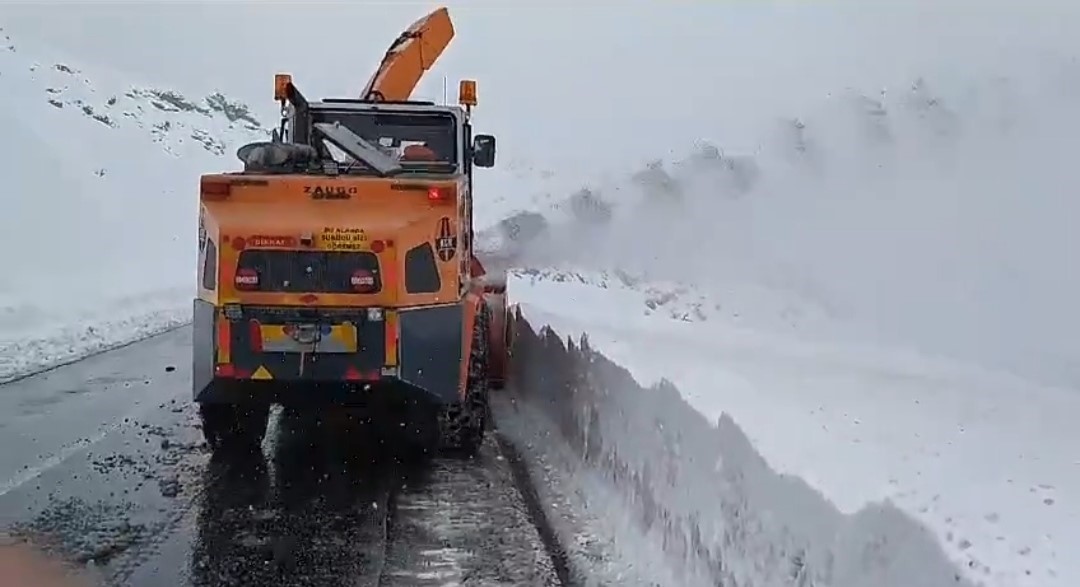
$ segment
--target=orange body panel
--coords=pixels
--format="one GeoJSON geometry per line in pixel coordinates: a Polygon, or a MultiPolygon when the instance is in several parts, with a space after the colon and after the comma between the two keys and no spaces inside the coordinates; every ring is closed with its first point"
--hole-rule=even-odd
{"type": "Polygon", "coordinates": [[[403,180],[363,177],[264,176],[223,174],[204,176],[203,184],[230,183],[227,196],[203,195],[202,213],[207,231],[217,243],[220,277],[217,292],[219,303],[241,303],[267,305],[370,306],[388,307],[413,306],[446,303],[460,299],[459,275],[463,236],[458,214],[459,198],[468,198],[463,179],[413,179],[403,180]],[[234,246],[242,238],[244,248],[299,250],[346,250],[369,251],[378,255],[384,284],[380,291],[372,294],[304,294],[240,291],[233,285],[240,249],[234,246]],[[449,230],[457,243],[451,258],[437,262],[442,287],[438,292],[408,294],[400,277],[406,250],[425,242],[434,244],[444,230],[449,230]],[[439,200],[429,198],[431,189],[438,190],[439,200]],[[310,238],[310,246],[303,245],[304,238],[310,238]]]}

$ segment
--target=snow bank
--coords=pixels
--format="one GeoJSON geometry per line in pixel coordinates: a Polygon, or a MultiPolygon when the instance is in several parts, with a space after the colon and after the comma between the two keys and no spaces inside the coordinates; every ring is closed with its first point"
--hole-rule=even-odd
{"type": "Polygon", "coordinates": [[[218,93],[194,99],[172,90],[138,85],[125,74],[40,50],[29,56],[11,31],[0,29],[0,89],[9,105],[0,114],[0,125],[4,130],[0,167],[8,193],[0,223],[0,245],[6,253],[0,283],[0,381],[150,334],[187,321],[194,289],[197,228],[197,177],[207,171],[237,168],[234,153],[239,144],[267,136],[268,131],[241,105],[218,93]]]}
{"type": "Polygon", "coordinates": [[[537,333],[525,318],[519,318],[516,334],[513,404],[497,403],[501,431],[521,447],[532,462],[534,475],[546,476],[541,461],[571,480],[560,504],[579,513],[604,512],[610,517],[597,516],[615,538],[605,545],[593,533],[585,546],[567,522],[571,511],[549,511],[570,549],[582,562],[589,550],[609,553],[608,576],[621,573],[622,584],[655,583],[689,585],[735,585],[900,586],[969,585],[948,562],[930,533],[889,503],[872,504],[846,516],[800,479],[773,471],[728,414],[713,424],[687,403],[669,382],[644,390],[631,375],[583,342],[578,347],[547,328],[537,333]],[[551,459],[558,444],[565,444],[576,459],[551,459]],[[616,496],[616,503],[602,503],[604,494],[616,496]],[[662,553],[663,564],[647,553],[662,553]],[[626,562],[615,571],[620,556],[626,562]]]}
{"type": "MultiPolygon", "coordinates": [[[[662,402],[681,403],[699,413],[704,422],[736,421],[771,468],[804,480],[839,510],[850,516],[874,503],[888,501],[931,531],[929,535],[972,582],[995,587],[1072,586],[1080,579],[1080,568],[1066,556],[1080,543],[1080,509],[1068,496],[1080,494],[1080,456],[1074,449],[1080,442],[1072,416],[1080,411],[1080,397],[1069,390],[1042,387],[1006,374],[909,353],[799,341],[785,334],[747,329],[716,308],[753,314],[754,304],[700,294],[658,296],[661,286],[582,272],[516,271],[507,285],[511,300],[520,303],[532,325],[546,325],[565,338],[588,336],[591,347],[627,370],[642,386],[670,380],[662,402]],[[679,402],[667,393],[678,386],[679,402]]],[[[635,435],[641,423],[626,427],[626,435],[606,434],[604,442],[632,455],[644,451],[635,435]]],[[[612,411],[658,410],[652,397],[630,396],[612,411]]],[[[514,364],[529,371],[544,369],[519,355],[514,364]]],[[[662,421],[665,428],[680,428],[683,420],[662,421]]]]}

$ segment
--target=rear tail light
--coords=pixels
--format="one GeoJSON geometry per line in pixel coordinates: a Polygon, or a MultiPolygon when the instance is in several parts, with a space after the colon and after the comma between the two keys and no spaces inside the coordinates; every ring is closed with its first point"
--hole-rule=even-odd
{"type": "Polygon", "coordinates": [[[236,289],[248,291],[257,289],[259,284],[259,275],[254,269],[246,268],[241,268],[236,271],[234,282],[236,289]]]}
{"type": "Polygon", "coordinates": [[[429,202],[438,203],[448,202],[452,200],[453,192],[452,188],[433,186],[428,189],[427,195],[429,202]]]}
{"type": "Polygon", "coordinates": [[[350,278],[350,284],[354,291],[361,293],[368,293],[374,290],[375,286],[375,275],[370,271],[364,269],[360,269],[353,272],[350,278]]]}
{"type": "Polygon", "coordinates": [[[346,367],[344,375],[344,380],[352,382],[372,382],[380,380],[380,370],[362,371],[351,365],[346,367]]]}
{"type": "Polygon", "coordinates": [[[251,377],[253,373],[250,369],[243,369],[231,364],[220,364],[215,367],[215,376],[220,378],[237,379],[247,379],[251,377]]]}

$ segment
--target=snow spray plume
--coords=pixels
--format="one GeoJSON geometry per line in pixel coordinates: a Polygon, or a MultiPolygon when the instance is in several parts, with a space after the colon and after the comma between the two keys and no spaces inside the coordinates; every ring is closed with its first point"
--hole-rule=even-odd
{"type": "Polygon", "coordinates": [[[574,265],[597,269],[617,269],[650,278],[679,281],[707,288],[736,283],[762,284],[804,302],[827,306],[851,321],[850,327],[866,337],[1020,371],[1060,383],[1080,384],[1075,358],[1080,355],[1080,343],[1074,335],[1073,302],[1080,297],[1080,267],[1070,257],[1078,247],[1071,220],[1080,217],[1080,203],[1071,193],[1080,180],[1080,168],[1073,160],[1080,149],[1080,64],[1064,62],[1015,73],[959,81],[916,79],[889,92],[843,92],[796,118],[782,118],[757,153],[731,153],[704,143],[680,161],[653,162],[615,188],[586,188],[568,198],[560,218],[543,219],[532,213],[507,221],[528,227],[519,231],[518,258],[521,265],[574,265]]]}

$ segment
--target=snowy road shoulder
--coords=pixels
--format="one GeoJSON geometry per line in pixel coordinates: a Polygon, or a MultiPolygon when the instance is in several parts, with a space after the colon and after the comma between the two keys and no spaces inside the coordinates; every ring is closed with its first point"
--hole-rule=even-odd
{"type": "MultiPolygon", "coordinates": [[[[592,346],[633,375],[626,381],[650,386],[665,377],[678,387],[678,397],[709,422],[739,423],[753,449],[773,468],[806,481],[843,513],[866,512],[866,505],[887,500],[929,528],[952,561],[973,581],[995,586],[1071,586],[1080,582],[1080,568],[1069,563],[1066,555],[1080,540],[1080,505],[1071,503],[1069,496],[1080,495],[1080,455],[1072,415],[1080,411],[1080,399],[1065,391],[1038,387],[1006,376],[881,352],[810,345],[785,338],[709,324],[679,322],[649,312],[643,295],[628,288],[612,291],[569,280],[563,282],[511,280],[510,291],[533,325],[550,325],[561,337],[576,339],[586,332],[592,346]]],[[[624,445],[621,450],[631,455],[636,449],[624,445]]]]}

